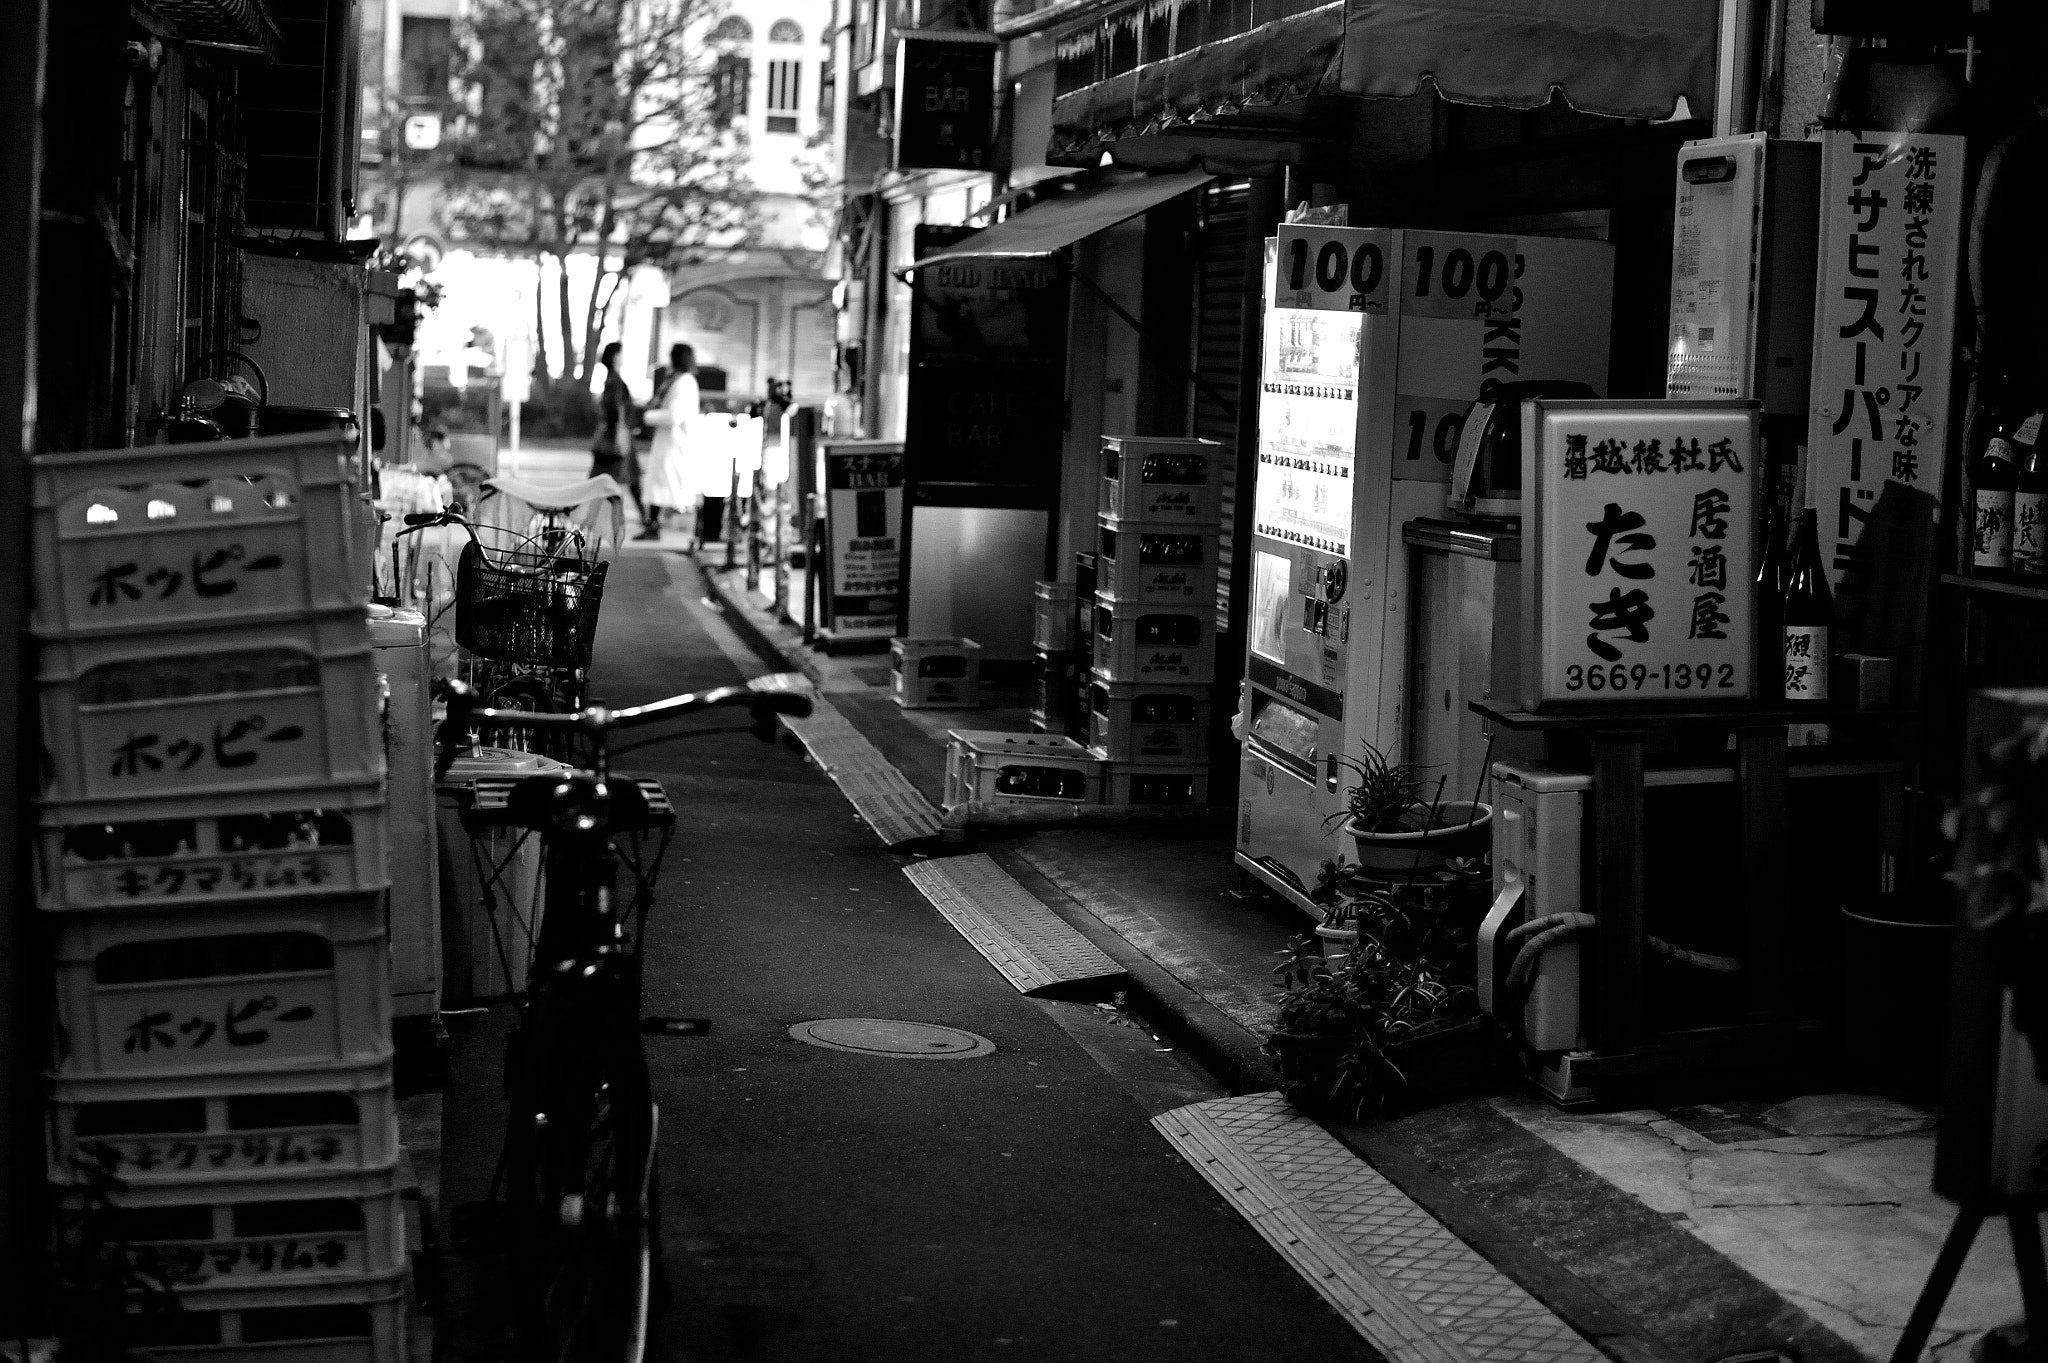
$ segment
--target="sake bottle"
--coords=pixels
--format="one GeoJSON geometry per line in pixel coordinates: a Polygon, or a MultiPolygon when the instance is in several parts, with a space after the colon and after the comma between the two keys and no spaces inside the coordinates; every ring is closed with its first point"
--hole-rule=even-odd
{"type": "Polygon", "coordinates": [[[1820,549],[1817,511],[1810,507],[1801,509],[1785,571],[1780,636],[1783,642],[1782,696],[1787,703],[1825,702],[1828,698],[1829,638],[1833,612],[1832,595],[1820,549]]]}

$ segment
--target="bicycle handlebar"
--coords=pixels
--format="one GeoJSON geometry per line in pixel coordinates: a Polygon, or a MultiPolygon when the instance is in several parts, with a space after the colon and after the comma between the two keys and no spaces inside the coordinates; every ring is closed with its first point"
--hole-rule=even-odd
{"type": "Polygon", "coordinates": [[[556,713],[476,707],[474,692],[464,683],[446,680],[436,682],[433,690],[447,701],[447,714],[436,734],[436,781],[445,778],[471,721],[547,729],[573,729],[597,736],[721,706],[743,706],[754,716],[756,735],[771,739],[776,715],[801,718],[812,713],[812,700],[798,688],[803,678],[790,674],[769,674],[746,684],[678,695],[644,705],[614,709],[592,705],[576,712],[556,713]]]}

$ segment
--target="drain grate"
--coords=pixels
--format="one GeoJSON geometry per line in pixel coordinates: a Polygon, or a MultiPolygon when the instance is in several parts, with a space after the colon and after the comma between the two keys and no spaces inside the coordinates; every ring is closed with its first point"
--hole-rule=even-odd
{"type": "Polygon", "coordinates": [[[1023,994],[1077,981],[1118,976],[1125,972],[1111,959],[982,853],[911,865],[903,872],[951,924],[1023,994]]]}
{"type": "Polygon", "coordinates": [[[996,1050],[992,1041],[973,1033],[940,1025],[890,1019],[844,1018],[807,1021],[787,1029],[793,1039],[827,1049],[891,1058],[918,1059],[959,1059],[983,1057],[996,1050]]]}
{"type": "Polygon", "coordinates": [[[1272,1092],[1200,1103],[1160,1115],[1152,1125],[1389,1363],[1604,1363],[1604,1355],[1316,1123],[1272,1092]]]}
{"type": "Polygon", "coordinates": [[[823,695],[812,693],[813,711],[807,718],[783,718],[784,725],[796,735],[814,761],[832,779],[886,846],[939,836],[943,825],[938,811],[823,695]]]}

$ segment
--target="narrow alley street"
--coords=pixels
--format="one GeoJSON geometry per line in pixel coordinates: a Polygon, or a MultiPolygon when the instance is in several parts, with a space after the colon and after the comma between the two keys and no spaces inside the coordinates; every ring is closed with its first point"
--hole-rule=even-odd
{"type": "MultiPolygon", "coordinates": [[[[667,1361],[853,1359],[1372,1359],[1370,1350],[1148,1126],[1148,1117],[1221,1092],[1103,992],[1082,1001],[1023,998],[938,915],[900,871],[912,859],[882,850],[834,785],[785,747],[727,734],[654,747],[633,759],[664,782],[682,819],[648,935],[646,1012],[711,1019],[711,1038],[648,1040],[662,1118],[663,1242],[673,1300],[657,1322],[650,1356],[667,1361]],[[995,1043],[992,1054],[961,1060],[884,1059],[797,1043],[788,1032],[798,1022],[834,1018],[899,1019],[966,1030],[995,1043]]],[[[600,628],[592,689],[606,702],[637,703],[762,671],[706,605],[696,565],[680,553],[648,551],[615,560],[600,628]]],[[[503,1005],[492,1016],[459,1018],[444,1146],[444,1204],[456,1210],[485,1196],[501,1114],[494,1081],[503,1005]]],[[[442,1324],[444,1359],[503,1357],[488,1308],[442,1324]]]]}

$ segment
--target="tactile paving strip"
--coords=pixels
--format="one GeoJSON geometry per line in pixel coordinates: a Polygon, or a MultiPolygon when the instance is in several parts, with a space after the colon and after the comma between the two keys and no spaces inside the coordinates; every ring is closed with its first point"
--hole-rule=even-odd
{"type": "Polygon", "coordinates": [[[1605,1363],[1599,1351],[1312,1120],[1292,1108],[1279,1094],[1267,1093],[1200,1103],[1160,1115],[1152,1123],[1174,1147],[1390,1363],[1605,1363]]]}
{"type": "Polygon", "coordinates": [[[837,785],[886,846],[937,836],[943,827],[940,814],[862,734],[825,697],[814,693],[812,714],[801,719],[784,716],[783,723],[802,742],[812,759],[837,785]]]}
{"type": "Polygon", "coordinates": [[[1124,974],[1114,961],[1048,908],[984,854],[974,854],[907,866],[904,872],[941,914],[1020,991],[1026,995],[1059,984],[1124,974]]]}

